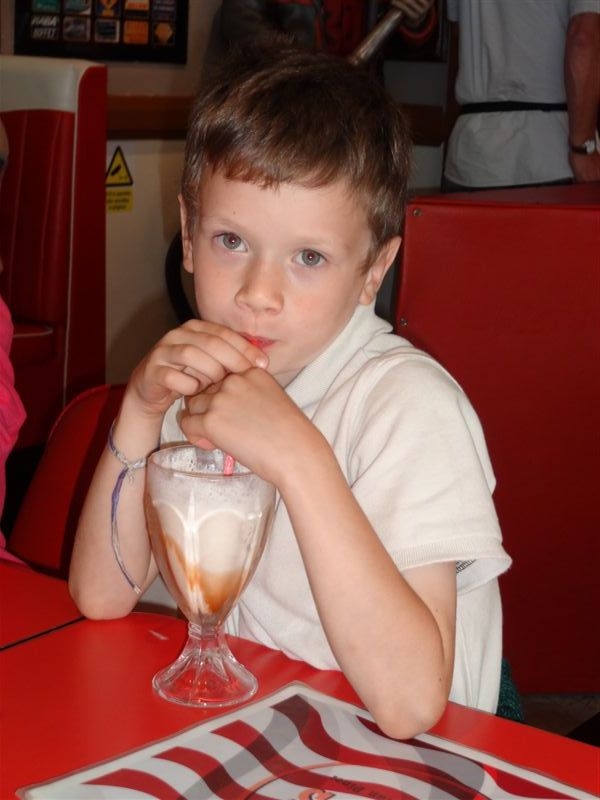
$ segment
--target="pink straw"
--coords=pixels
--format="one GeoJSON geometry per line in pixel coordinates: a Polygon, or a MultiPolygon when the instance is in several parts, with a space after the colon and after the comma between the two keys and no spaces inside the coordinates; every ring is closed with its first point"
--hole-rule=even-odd
{"type": "Polygon", "coordinates": [[[226,453],[224,455],[224,464],[223,469],[224,475],[228,476],[232,475],[235,469],[235,459],[230,455],[226,453]]]}
{"type": "MultiPolygon", "coordinates": [[[[235,459],[230,455],[224,452],[223,473],[224,475],[229,476],[233,474],[235,469],[235,459]]],[[[249,334],[242,334],[247,341],[261,349],[261,343],[263,340],[258,337],[255,337],[249,334]]]]}

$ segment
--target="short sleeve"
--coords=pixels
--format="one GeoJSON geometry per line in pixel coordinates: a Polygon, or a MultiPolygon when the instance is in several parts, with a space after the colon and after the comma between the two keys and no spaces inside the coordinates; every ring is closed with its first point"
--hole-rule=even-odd
{"type": "Polygon", "coordinates": [[[399,358],[388,354],[368,367],[356,386],[357,396],[363,391],[361,405],[356,414],[356,424],[348,469],[352,490],[400,570],[431,563],[451,560],[457,562],[459,591],[467,591],[492,579],[508,568],[510,561],[501,544],[501,534],[492,498],[495,482],[480,423],[464,392],[434,361],[426,357],[399,358]]]}

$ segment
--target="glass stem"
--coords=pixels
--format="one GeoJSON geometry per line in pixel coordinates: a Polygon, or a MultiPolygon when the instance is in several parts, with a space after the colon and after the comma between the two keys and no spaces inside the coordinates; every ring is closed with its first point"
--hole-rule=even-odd
{"type": "Polygon", "coordinates": [[[222,626],[213,624],[200,624],[188,622],[188,636],[192,639],[197,640],[202,651],[228,649],[222,626]]]}

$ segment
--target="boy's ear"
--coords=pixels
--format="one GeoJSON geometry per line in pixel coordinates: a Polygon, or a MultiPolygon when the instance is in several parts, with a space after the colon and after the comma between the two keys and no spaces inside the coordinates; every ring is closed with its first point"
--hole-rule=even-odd
{"type": "Polygon", "coordinates": [[[193,275],[192,241],[189,235],[187,223],[187,210],[183,201],[181,194],[179,194],[178,199],[180,210],[180,216],[182,243],[183,259],[183,265],[185,270],[193,275]]]}
{"type": "Polygon", "coordinates": [[[398,252],[402,240],[400,236],[396,236],[387,241],[380,250],[375,260],[366,273],[362,291],[359,300],[359,304],[368,305],[374,300],[377,293],[389,268],[391,267],[398,252]]]}

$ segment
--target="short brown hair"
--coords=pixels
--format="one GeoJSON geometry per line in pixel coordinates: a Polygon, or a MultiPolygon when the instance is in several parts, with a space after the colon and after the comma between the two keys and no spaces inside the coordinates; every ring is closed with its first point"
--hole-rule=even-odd
{"type": "Polygon", "coordinates": [[[411,149],[408,127],[402,111],[369,70],[330,55],[305,51],[278,40],[275,47],[237,48],[206,82],[193,107],[187,139],[182,182],[182,196],[187,211],[188,233],[192,234],[198,212],[198,199],[202,176],[206,168],[221,172],[228,178],[253,182],[265,187],[294,182],[307,187],[320,187],[339,180],[346,181],[351,191],[365,210],[373,239],[369,258],[373,258],[385,242],[400,232],[406,203],[411,149]]]}

